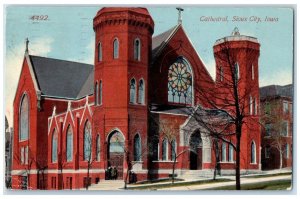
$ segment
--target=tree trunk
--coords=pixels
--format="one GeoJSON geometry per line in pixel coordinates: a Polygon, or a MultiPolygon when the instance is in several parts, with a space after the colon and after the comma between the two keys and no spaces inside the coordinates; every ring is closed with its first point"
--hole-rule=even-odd
{"type": "Polygon", "coordinates": [[[130,170],[128,169],[127,168],[126,176],[124,180],[124,189],[127,189],[127,181],[129,174],[130,170]]]}
{"type": "Polygon", "coordinates": [[[176,159],[177,159],[175,155],[175,157],[173,162],[172,173],[172,184],[174,184],[174,180],[175,176],[174,178],[175,171],[175,169],[176,159]]]}
{"type": "Polygon", "coordinates": [[[89,176],[90,172],[89,174],[90,170],[90,165],[88,164],[87,176],[86,189],[87,191],[89,186],[90,181],[89,176]]]}
{"type": "Polygon", "coordinates": [[[241,189],[240,180],[240,141],[241,137],[239,132],[237,132],[237,137],[236,135],[237,140],[236,149],[236,190],[240,190],[241,189]]]}
{"type": "Polygon", "coordinates": [[[280,151],[280,164],[279,169],[282,169],[283,162],[283,158],[282,151],[280,151]]]}

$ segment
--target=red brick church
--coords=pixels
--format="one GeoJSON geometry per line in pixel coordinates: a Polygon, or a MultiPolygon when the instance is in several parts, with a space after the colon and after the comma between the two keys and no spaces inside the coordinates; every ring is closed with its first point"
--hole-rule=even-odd
{"type": "Polygon", "coordinates": [[[241,141],[241,172],[255,172],[260,170],[260,154],[259,99],[258,62],[260,45],[257,38],[241,35],[236,28],[232,35],[217,40],[213,47],[216,63],[216,81],[211,77],[179,20],[177,25],[153,38],[154,22],[146,8],[101,8],[93,19],[93,28],[95,32],[95,53],[93,65],[30,55],[27,42],[23,64],[14,101],[14,130],[12,183],[13,189],[76,189],[84,187],[87,182],[93,184],[109,178],[110,174],[107,169],[111,167],[117,169],[117,179],[125,179],[129,169],[130,171],[129,181],[134,175],[134,182],[169,177],[172,173],[173,162],[175,165],[175,173],[178,178],[189,174],[195,177],[211,175],[217,166],[222,174],[235,174],[235,149],[228,142],[235,143],[234,136],[227,135],[215,143],[202,121],[212,115],[215,121],[222,117],[222,111],[216,110],[212,103],[217,104],[227,111],[234,111],[224,105],[232,98],[225,87],[232,73],[228,64],[223,58],[228,56],[227,49],[233,59],[235,67],[234,73],[240,94],[248,94],[243,99],[244,106],[240,111],[245,112],[247,125],[243,125],[241,141]],[[205,97],[205,93],[216,89],[223,92],[219,95],[205,97]],[[203,87],[208,91],[203,92],[203,87]]]}

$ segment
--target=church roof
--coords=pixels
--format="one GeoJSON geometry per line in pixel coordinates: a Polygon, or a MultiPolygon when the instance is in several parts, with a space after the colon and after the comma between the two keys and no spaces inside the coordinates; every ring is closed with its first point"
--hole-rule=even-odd
{"type": "Polygon", "coordinates": [[[77,99],[93,93],[93,88],[94,66],[87,64],[75,62],[35,56],[30,55],[30,58],[37,81],[37,82],[42,93],[42,95],[51,97],[77,99]]]}
{"type": "Polygon", "coordinates": [[[176,32],[178,29],[180,25],[179,24],[162,33],[152,38],[152,58],[153,58],[157,57],[160,52],[176,32]]]}

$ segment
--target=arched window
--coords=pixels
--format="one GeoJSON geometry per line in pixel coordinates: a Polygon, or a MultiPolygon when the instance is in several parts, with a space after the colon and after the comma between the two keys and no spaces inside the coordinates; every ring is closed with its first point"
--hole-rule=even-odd
{"type": "Polygon", "coordinates": [[[67,134],[67,138],[66,140],[67,144],[66,145],[67,149],[66,152],[66,156],[67,162],[71,162],[73,158],[73,131],[71,127],[72,126],[68,126],[67,134]]]}
{"type": "Polygon", "coordinates": [[[227,146],[226,148],[226,144],[224,141],[222,144],[222,162],[226,162],[227,160],[226,150],[227,146]]]}
{"type": "Polygon", "coordinates": [[[251,95],[250,94],[249,101],[249,115],[252,115],[253,111],[253,100],[251,95]]]}
{"type": "Polygon", "coordinates": [[[29,131],[29,103],[28,98],[26,94],[24,94],[24,96],[22,98],[19,115],[20,119],[20,133],[19,137],[20,141],[26,140],[28,139],[29,131]]]}
{"type": "Polygon", "coordinates": [[[144,104],[144,81],[141,79],[139,82],[139,86],[138,99],[138,103],[143,104],[144,104]]]}
{"type": "Polygon", "coordinates": [[[257,109],[256,98],[253,98],[253,102],[254,112],[253,112],[255,116],[257,113],[257,109]]]}
{"type": "Polygon", "coordinates": [[[254,141],[252,141],[251,146],[251,163],[256,163],[256,147],[254,141]]]}
{"type": "Polygon", "coordinates": [[[224,74],[223,69],[224,68],[220,67],[220,81],[223,81],[224,79],[224,74]]]}
{"type": "Polygon", "coordinates": [[[53,163],[57,162],[57,149],[58,137],[56,129],[55,128],[52,136],[52,161],[53,163]]]}
{"type": "Polygon", "coordinates": [[[101,61],[102,61],[102,46],[101,42],[99,42],[98,47],[98,62],[101,61]]]}
{"type": "Polygon", "coordinates": [[[236,82],[240,77],[240,71],[238,62],[236,62],[234,66],[235,74],[236,82]]]}
{"type": "Polygon", "coordinates": [[[96,140],[96,155],[97,159],[95,160],[100,161],[100,136],[98,133],[96,140]]]}
{"type": "Polygon", "coordinates": [[[176,157],[176,140],[174,140],[176,139],[172,140],[171,145],[171,160],[174,161],[176,157]]]}
{"type": "Polygon", "coordinates": [[[229,162],[233,162],[233,146],[231,145],[229,145],[229,152],[228,156],[229,154],[228,160],[229,162]]]}
{"type": "Polygon", "coordinates": [[[141,161],[141,139],[139,135],[140,134],[136,134],[134,138],[134,161],[141,161]]]}
{"type": "Polygon", "coordinates": [[[252,79],[253,81],[255,76],[254,69],[254,65],[252,63],[252,69],[251,67],[252,73],[252,79]]]}
{"type": "Polygon", "coordinates": [[[138,38],[134,40],[134,60],[140,61],[140,53],[141,49],[140,51],[141,45],[141,43],[139,39],[138,38]]]}
{"type": "Polygon", "coordinates": [[[99,95],[98,90],[99,92],[98,88],[99,90],[98,85],[98,83],[96,82],[94,90],[94,94],[95,100],[94,98],[95,102],[95,105],[98,105],[98,99],[99,95]]]}
{"type": "Polygon", "coordinates": [[[134,78],[132,80],[131,78],[130,85],[130,103],[136,103],[136,82],[134,78]]]}
{"type": "Polygon", "coordinates": [[[191,68],[189,64],[183,57],[179,57],[169,68],[168,73],[168,101],[172,103],[188,104],[192,104],[192,72],[191,68]]]}
{"type": "Polygon", "coordinates": [[[91,125],[89,121],[87,121],[84,128],[84,159],[85,161],[89,161],[91,160],[91,156],[92,140],[91,129],[91,125]]]}
{"type": "Polygon", "coordinates": [[[115,40],[114,38],[113,45],[113,57],[114,59],[118,59],[119,57],[119,42],[117,38],[115,40]]]}
{"type": "Polygon", "coordinates": [[[164,160],[164,161],[168,159],[168,142],[166,138],[165,138],[162,143],[162,160],[164,160]]]}
{"type": "Polygon", "coordinates": [[[102,82],[100,79],[99,90],[99,103],[101,106],[102,102],[102,82]]]}

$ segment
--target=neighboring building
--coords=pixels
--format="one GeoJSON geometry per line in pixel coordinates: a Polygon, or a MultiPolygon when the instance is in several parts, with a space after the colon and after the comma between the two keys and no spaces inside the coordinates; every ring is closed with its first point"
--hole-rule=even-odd
{"type": "Polygon", "coordinates": [[[9,127],[8,121],[6,115],[5,117],[5,183],[7,188],[10,188],[11,186],[11,174],[12,156],[12,141],[13,129],[9,127]]]}
{"type": "Polygon", "coordinates": [[[261,106],[262,122],[264,126],[261,133],[262,149],[262,169],[266,170],[284,168],[292,168],[292,152],[293,144],[292,140],[293,136],[293,84],[283,86],[275,85],[266,86],[260,88],[261,106]]]}
{"type": "MultiPolygon", "coordinates": [[[[93,22],[95,34],[95,54],[94,65],[85,64],[30,55],[27,42],[23,65],[14,102],[14,153],[12,177],[13,181],[13,188],[46,189],[77,189],[84,186],[88,181],[87,167],[91,165],[89,175],[92,184],[106,178],[106,170],[109,166],[118,167],[118,179],[124,179],[129,166],[138,181],[156,178],[167,178],[172,172],[172,164],[174,157],[171,148],[179,152],[191,148],[196,150],[189,150],[177,159],[175,174],[182,175],[192,170],[198,175],[212,173],[216,165],[214,149],[211,138],[205,135],[203,126],[195,125],[195,121],[190,114],[204,109],[210,111],[208,100],[218,100],[214,95],[212,99],[202,98],[199,91],[201,87],[213,88],[224,85],[230,73],[228,65],[221,60],[225,51],[224,43],[232,52],[241,92],[251,88],[252,93],[243,103],[248,104],[243,111],[247,112],[247,120],[251,127],[243,126],[241,153],[241,172],[256,172],[260,170],[260,132],[258,110],[259,105],[258,62],[260,44],[256,38],[240,35],[237,29],[233,35],[217,40],[214,46],[214,53],[217,65],[217,75],[216,82],[212,79],[180,23],[165,32],[153,37],[154,23],[146,8],[102,8],[96,15],[93,22]],[[171,123],[176,131],[172,142],[160,135],[154,139],[160,130],[153,127],[153,118],[171,123]]],[[[234,173],[235,163],[233,148],[224,142],[222,148],[220,167],[224,172],[234,173]]]]}

